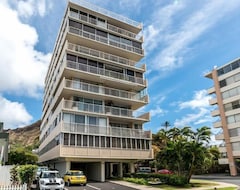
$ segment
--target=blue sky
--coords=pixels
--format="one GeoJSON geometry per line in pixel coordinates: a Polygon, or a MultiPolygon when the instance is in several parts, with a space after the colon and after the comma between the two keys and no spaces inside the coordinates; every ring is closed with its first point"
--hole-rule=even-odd
{"type": "MultiPolygon", "coordinates": [[[[216,118],[212,118],[210,113],[214,108],[209,106],[208,101],[211,97],[205,91],[213,85],[212,81],[204,77],[204,73],[213,69],[214,66],[220,66],[240,56],[240,0],[163,0],[150,0],[146,1],[140,0],[89,0],[89,2],[142,23],[143,27],[145,55],[141,62],[147,64],[148,71],[145,75],[148,81],[148,91],[151,102],[140,111],[151,112],[151,122],[145,124],[144,130],[150,129],[155,133],[160,129],[163,122],[168,121],[174,126],[180,127],[189,126],[196,128],[205,125],[211,127],[216,118]]],[[[0,0],[0,52],[1,56],[0,63],[0,121],[4,121],[5,129],[21,127],[32,123],[41,118],[42,99],[44,84],[44,79],[62,18],[64,13],[67,1],[51,0],[0,0]]]]}

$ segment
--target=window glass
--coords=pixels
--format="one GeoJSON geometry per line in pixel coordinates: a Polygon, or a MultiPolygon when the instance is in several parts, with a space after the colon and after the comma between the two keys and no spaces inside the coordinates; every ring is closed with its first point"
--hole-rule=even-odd
{"type": "Polygon", "coordinates": [[[235,122],[240,122],[240,114],[236,114],[238,115],[235,115],[235,122]]]}
{"type": "Polygon", "coordinates": [[[83,26],[84,31],[86,31],[90,33],[95,34],[95,29],[91,27],[84,25],[83,26]]]}
{"type": "Polygon", "coordinates": [[[220,87],[223,87],[227,85],[226,82],[225,78],[224,80],[220,81],[219,83],[220,87]]]}
{"type": "Polygon", "coordinates": [[[81,146],[81,135],[79,134],[77,134],[77,146],[81,146]]]}
{"type": "Polygon", "coordinates": [[[70,145],[75,145],[75,134],[71,134],[70,137],[70,145]]]}
{"type": "Polygon", "coordinates": [[[109,39],[115,41],[116,42],[120,42],[120,38],[114,35],[109,34],[109,39]]]}
{"type": "Polygon", "coordinates": [[[141,43],[133,41],[132,42],[133,47],[135,47],[141,49],[142,47],[141,48],[141,43]]]}
{"type": "Polygon", "coordinates": [[[75,115],[75,123],[78,123],[85,124],[85,116],[83,115],[75,115]]]}
{"type": "Polygon", "coordinates": [[[68,145],[69,141],[69,134],[68,133],[64,133],[64,145],[68,145]]]}
{"type": "Polygon", "coordinates": [[[107,38],[107,32],[101,31],[102,30],[97,30],[97,35],[107,38]]]}
{"type": "Polygon", "coordinates": [[[76,62],[77,58],[77,56],[69,54],[67,54],[67,60],[76,62]]]}
{"type": "Polygon", "coordinates": [[[87,59],[85,58],[78,57],[78,62],[83,64],[87,64],[87,59]]]}
{"type": "Polygon", "coordinates": [[[88,136],[87,135],[83,135],[83,146],[88,146],[88,136]]]}
{"type": "Polygon", "coordinates": [[[226,73],[227,73],[231,71],[231,65],[228,65],[223,68],[225,74],[226,73]]]}
{"type": "Polygon", "coordinates": [[[89,146],[92,147],[93,147],[93,138],[94,140],[93,136],[89,136],[89,146]]]}
{"type": "Polygon", "coordinates": [[[70,123],[71,121],[71,114],[67,113],[64,113],[63,115],[63,119],[66,123],[70,123]]]}
{"type": "Polygon", "coordinates": [[[234,123],[235,122],[234,117],[235,116],[229,116],[227,117],[227,121],[230,125],[230,123],[234,123]]]}
{"type": "Polygon", "coordinates": [[[120,39],[121,43],[126,44],[130,46],[132,46],[132,41],[129,40],[124,38],[122,38],[120,39]]]}
{"type": "Polygon", "coordinates": [[[235,63],[234,61],[231,65],[233,70],[239,67],[239,62],[237,60],[235,63]]]}
{"type": "Polygon", "coordinates": [[[83,26],[79,23],[75,21],[71,20],[69,20],[69,26],[70,26],[81,29],[82,27],[83,26]]]}
{"type": "Polygon", "coordinates": [[[236,74],[234,77],[235,82],[239,81],[240,79],[240,74],[236,74]]]}

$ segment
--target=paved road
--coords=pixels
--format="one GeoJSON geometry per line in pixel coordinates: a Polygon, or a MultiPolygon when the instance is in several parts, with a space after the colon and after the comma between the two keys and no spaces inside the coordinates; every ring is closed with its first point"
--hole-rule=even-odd
{"type": "Polygon", "coordinates": [[[226,174],[210,174],[212,175],[208,174],[210,175],[195,175],[191,177],[194,179],[199,179],[210,180],[217,181],[221,182],[234,184],[239,186],[240,188],[240,176],[230,176],[226,174]]]}
{"type": "Polygon", "coordinates": [[[120,185],[109,182],[103,182],[105,183],[97,182],[90,182],[86,185],[88,186],[82,186],[76,185],[68,187],[64,188],[66,189],[71,190],[138,190],[134,188],[133,188],[120,185]]]}

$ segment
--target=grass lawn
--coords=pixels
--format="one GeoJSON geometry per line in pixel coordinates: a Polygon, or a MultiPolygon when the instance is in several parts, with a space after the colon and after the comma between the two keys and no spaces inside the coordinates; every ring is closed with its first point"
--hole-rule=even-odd
{"type": "MultiPolygon", "coordinates": [[[[218,183],[217,182],[213,182],[206,180],[201,180],[193,179],[189,182],[191,183],[186,185],[182,187],[180,187],[172,186],[164,184],[155,185],[151,185],[149,186],[158,187],[165,190],[173,190],[180,189],[178,190],[189,189],[201,187],[203,188],[205,187],[210,189],[207,190],[213,190],[214,187],[218,185],[218,183]]],[[[133,183],[135,182],[139,184],[142,182],[143,185],[146,182],[145,179],[137,179],[131,178],[131,180],[125,180],[133,183]]],[[[222,188],[217,188],[217,190],[237,190],[237,188],[235,187],[226,187],[222,188]]]]}

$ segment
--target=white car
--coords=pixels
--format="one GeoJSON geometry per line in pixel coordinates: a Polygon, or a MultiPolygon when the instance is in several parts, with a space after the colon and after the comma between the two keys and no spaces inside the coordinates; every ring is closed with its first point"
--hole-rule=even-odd
{"type": "Polygon", "coordinates": [[[51,171],[42,171],[39,177],[38,185],[40,190],[53,190],[57,189],[60,190],[64,190],[64,182],[59,173],[60,172],[53,170],[55,171],[49,170],[51,171]]]}

